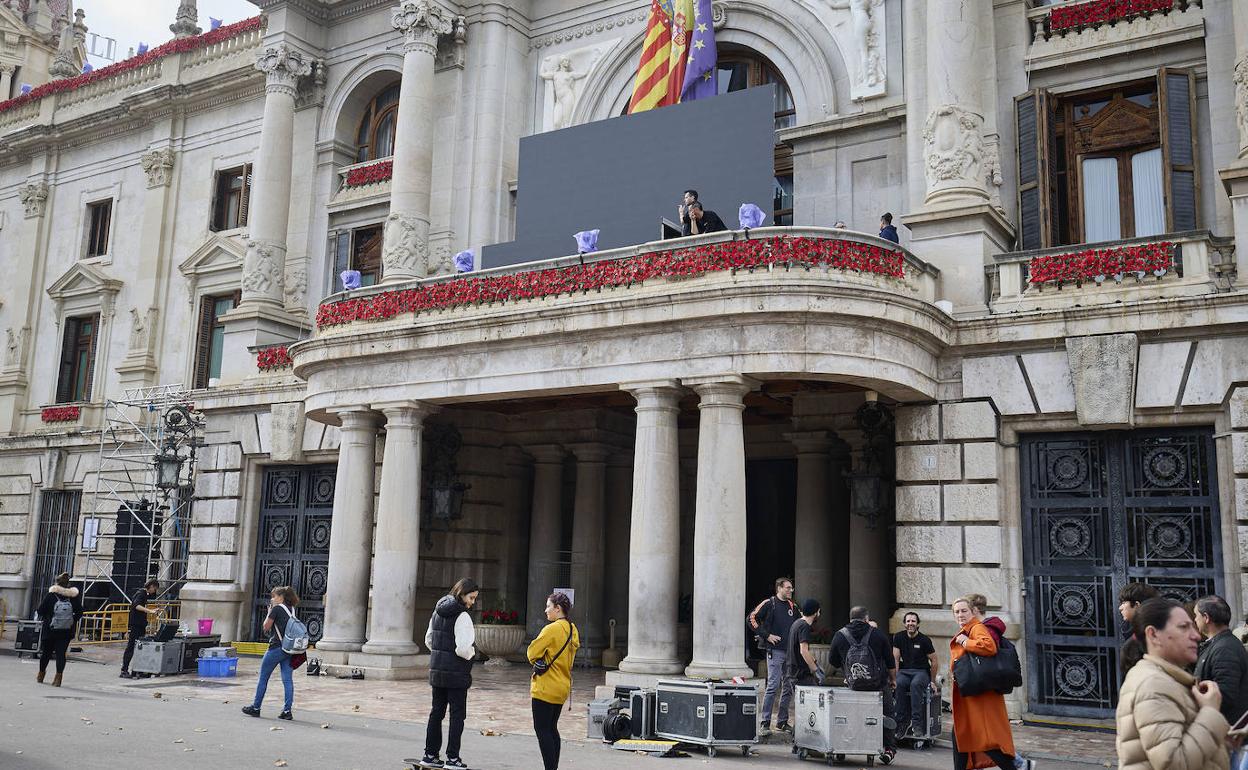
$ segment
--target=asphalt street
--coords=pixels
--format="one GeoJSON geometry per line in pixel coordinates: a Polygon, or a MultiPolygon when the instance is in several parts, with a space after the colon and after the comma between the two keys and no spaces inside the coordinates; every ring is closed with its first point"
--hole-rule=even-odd
{"type": "MultiPolygon", "coordinates": [[[[404,757],[418,756],[423,748],[424,724],[300,711],[296,692],[295,722],[276,721],[280,682],[274,677],[263,717],[257,720],[240,714],[240,703],[212,697],[211,682],[185,678],[151,681],[152,686],[120,692],[109,686],[115,681],[116,669],[89,662],[71,662],[63,688],[35,684],[35,662],[0,655],[0,768],[7,770],[42,770],[78,768],[319,768],[375,770],[401,770],[404,757]]],[[[578,741],[565,741],[561,766],[570,770],[618,770],[637,768],[652,770],[665,766],[723,768],[797,768],[822,766],[813,760],[800,765],[787,746],[766,744],[750,757],[722,754],[713,760],[696,752],[685,758],[646,757],[578,741]]],[[[517,735],[485,735],[470,730],[465,732],[462,756],[473,768],[542,770],[535,738],[517,735]]],[[[893,766],[905,768],[950,768],[949,751],[934,749],[922,752],[902,751],[893,766]]],[[[565,715],[560,724],[565,736],[584,736],[585,720],[565,715]]],[[[1085,764],[1042,761],[1043,770],[1090,767],[1085,764]]]]}

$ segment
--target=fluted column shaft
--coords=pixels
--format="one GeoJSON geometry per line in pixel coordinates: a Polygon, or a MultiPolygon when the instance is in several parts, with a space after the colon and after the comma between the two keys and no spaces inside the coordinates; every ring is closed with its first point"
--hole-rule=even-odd
{"type": "Polygon", "coordinates": [[[575,607],[583,648],[587,657],[596,657],[605,646],[604,585],[605,551],[606,460],[610,453],[610,448],[599,444],[579,444],[571,447],[577,461],[576,484],[574,501],[571,573],[572,587],[575,591],[575,607]]]}
{"type": "Polygon", "coordinates": [[[376,524],[372,575],[373,591],[373,609],[368,642],[361,648],[364,653],[396,656],[417,654],[414,614],[417,581],[420,523],[421,477],[421,445],[424,417],[432,411],[425,405],[409,401],[377,405],[386,416],[386,435],[376,524]]]}
{"type": "Polygon", "coordinates": [[[284,306],[284,276],[290,203],[295,95],[299,79],[311,73],[311,61],[309,56],[283,43],[265,49],[257,56],[256,68],[266,74],[266,93],[259,149],[254,167],[248,222],[249,236],[242,277],[242,305],[259,304],[279,309],[284,306]]]}
{"type": "Polygon", "coordinates": [[[1228,10],[1233,16],[1235,51],[1234,83],[1235,87],[1235,111],[1239,133],[1239,144],[1238,159],[1248,160],[1248,8],[1241,3],[1232,3],[1228,10]]]}
{"type": "Polygon", "coordinates": [[[684,670],[688,677],[723,679],[751,674],[745,663],[745,642],[740,623],[746,608],[745,583],[747,532],[744,437],[742,417],[744,395],[752,389],[752,381],[738,375],[726,375],[719,377],[684,380],[700,397],[694,552],[693,629],[693,660],[684,670]]]}
{"type": "Polygon", "coordinates": [[[390,210],[385,226],[382,257],[384,281],[390,283],[423,277],[429,274],[429,237],[435,107],[433,85],[438,36],[452,32],[452,16],[436,4],[423,0],[408,0],[393,11],[392,26],[404,34],[404,60],[396,128],[390,210]]]}
{"type": "Polygon", "coordinates": [[[337,412],[341,423],[340,440],[330,540],[323,637],[317,644],[320,650],[358,651],[365,641],[372,542],[376,442],[380,415],[361,407],[337,412]]]}
{"type": "Polygon", "coordinates": [[[530,524],[528,582],[528,599],[526,607],[527,632],[530,639],[536,637],[547,622],[543,613],[546,598],[556,586],[559,575],[558,558],[562,533],[561,495],[565,452],[560,446],[540,445],[527,448],[534,458],[533,499],[530,524]]]}
{"type": "Polygon", "coordinates": [[[683,392],[674,381],[625,386],[637,400],[637,416],[630,538],[628,639],[627,656],[620,664],[621,671],[650,674],[679,674],[683,666],[678,653],[678,614],[680,594],[680,468],[678,442],[678,402],[683,392]]]}

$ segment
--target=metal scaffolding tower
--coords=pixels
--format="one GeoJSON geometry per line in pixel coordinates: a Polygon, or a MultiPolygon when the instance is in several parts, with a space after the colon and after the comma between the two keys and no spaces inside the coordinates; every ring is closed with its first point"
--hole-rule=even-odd
{"type": "Polygon", "coordinates": [[[98,464],[83,527],[83,547],[87,555],[84,597],[93,596],[92,588],[99,583],[110,583],[110,601],[123,601],[151,578],[161,581],[161,599],[175,599],[187,576],[191,510],[198,452],[204,445],[204,417],[195,408],[181,383],[126,390],[125,398],[105,402],[105,426],[100,435],[98,464]]]}

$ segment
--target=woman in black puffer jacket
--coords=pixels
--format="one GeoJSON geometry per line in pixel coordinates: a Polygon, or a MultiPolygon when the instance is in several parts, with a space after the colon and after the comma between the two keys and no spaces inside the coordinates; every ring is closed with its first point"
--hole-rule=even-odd
{"type": "Polygon", "coordinates": [[[424,642],[431,651],[428,676],[433,694],[433,704],[428,723],[424,756],[419,765],[425,768],[467,769],[460,756],[460,746],[466,711],[466,695],[472,681],[471,672],[472,661],[475,656],[475,634],[469,612],[479,596],[479,585],[469,577],[457,581],[448,595],[439,600],[432,615],[424,642]],[[450,722],[447,740],[447,758],[444,763],[440,758],[442,743],[442,723],[449,704],[450,722]]]}
{"type": "Polygon", "coordinates": [[[49,660],[54,658],[56,666],[53,686],[61,686],[68,648],[75,635],[76,627],[83,614],[79,589],[70,585],[70,573],[60,573],[37,609],[38,618],[42,621],[41,650],[36,682],[43,683],[49,660]]]}

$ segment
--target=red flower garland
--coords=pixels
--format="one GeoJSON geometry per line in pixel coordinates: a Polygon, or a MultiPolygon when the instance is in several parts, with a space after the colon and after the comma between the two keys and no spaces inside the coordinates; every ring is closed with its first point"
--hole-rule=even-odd
{"type": "Polygon", "coordinates": [[[517,624],[519,617],[518,612],[513,610],[499,609],[493,609],[491,610],[484,610],[481,615],[481,623],[487,625],[506,625],[517,624]]]}
{"type": "Polygon", "coordinates": [[[317,328],[349,324],[359,320],[388,319],[400,314],[486,303],[534,299],[632,285],[652,278],[697,276],[710,272],[757,268],[777,263],[808,268],[819,266],[905,279],[905,260],[902,251],[849,240],[778,236],[772,238],[711,244],[684,249],[643,254],[633,257],[574,266],[483,277],[466,277],[325,304],[317,310],[317,328]]]}
{"type": "Polygon", "coordinates": [[[10,110],[52,94],[68,91],[99,81],[118,74],[139,68],[170,55],[193,51],[228,39],[243,33],[261,28],[262,17],[256,16],[197,36],[172,40],[147,52],[75,77],[52,81],[34,88],[30,92],[5,101],[0,101],[0,112],[10,110]]]}
{"type": "Polygon", "coordinates": [[[1047,283],[1078,282],[1133,273],[1150,273],[1156,271],[1166,271],[1172,268],[1174,243],[1170,242],[1155,243],[1099,249],[1092,249],[1064,254],[1039,256],[1032,258],[1028,265],[1030,283],[1036,285],[1047,283]]]}
{"type": "Polygon", "coordinates": [[[69,422],[78,420],[82,409],[78,406],[54,406],[52,407],[46,407],[41,410],[41,418],[42,422],[46,423],[69,422]]]}
{"type": "Polygon", "coordinates": [[[1141,15],[1157,12],[1165,12],[1173,10],[1174,0],[1093,0],[1076,5],[1054,8],[1049,12],[1049,24],[1051,32],[1059,32],[1074,28],[1083,27],[1129,19],[1141,15]]]}
{"type": "Polygon", "coordinates": [[[262,371],[269,371],[288,368],[292,367],[292,359],[286,345],[279,345],[257,350],[257,370],[262,371]]]}
{"type": "Polygon", "coordinates": [[[350,169],[346,176],[345,186],[349,188],[382,182],[392,178],[393,170],[393,160],[385,159],[363,166],[350,169]]]}

